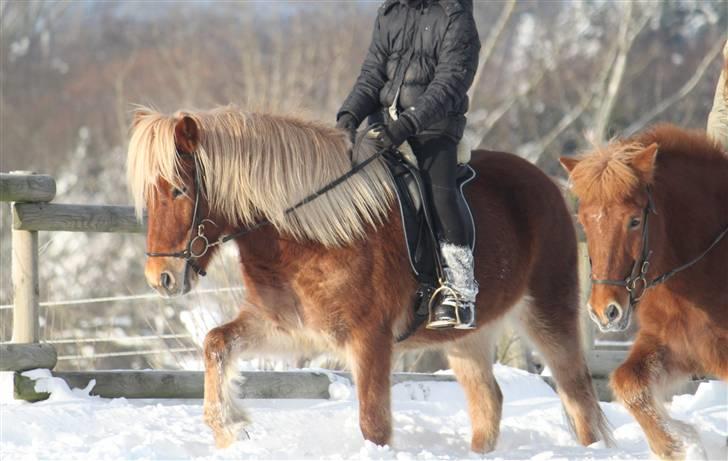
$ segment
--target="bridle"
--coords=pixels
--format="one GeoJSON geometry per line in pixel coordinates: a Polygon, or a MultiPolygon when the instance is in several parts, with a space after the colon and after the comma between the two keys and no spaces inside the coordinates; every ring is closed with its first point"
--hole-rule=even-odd
{"type": "Polygon", "coordinates": [[[199,276],[206,276],[206,271],[195,261],[199,258],[203,257],[211,247],[224,243],[220,240],[210,243],[204,232],[206,222],[216,225],[210,218],[201,218],[200,214],[201,188],[202,183],[201,176],[201,166],[196,155],[185,153],[177,153],[181,156],[189,156],[193,158],[195,167],[194,183],[195,193],[193,212],[193,216],[189,232],[190,238],[184,250],[176,252],[146,252],[146,257],[171,257],[185,259],[185,281],[187,277],[190,268],[196,272],[199,276]],[[196,252],[194,248],[198,241],[204,245],[201,251],[196,252]],[[194,232],[197,228],[196,236],[194,232]]]}
{"type": "MultiPolygon", "coordinates": [[[[187,280],[189,269],[191,269],[200,276],[205,276],[206,272],[196,261],[205,255],[212,248],[271,224],[268,219],[262,219],[249,226],[242,228],[234,233],[222,236],[211,243],[205,234],[205,223],[209,223],[217,227],[216,223],[208,217],[202,218],[200,214],[200,205],[202,193],[202,168],[197,155],[191,153],[179,152],[179,156],[189,156],[193,158],[195,169],[194,181],[195,193],[192,221],[189,232],[190,238],[184,250],[176,252],[146,252],[146,257],[171,257],[185,260],[184,280],[187,280]],[[195,246],[202,245],[201,250],[195,251],[195,246]]],[[[341,184],[360,171],[385,153],[390,152],[391,148],[383,148],[359,163],[352,162],[352,166],[350,170],[321,188],[285,210],[283,214],[288,214],[307,204],[341,184]]]]}
{"type": "Polygon", "coordinates": [[[649,218],[651,214],[657,214],[650,186],[646,187],[647,201],[642,213],[643,221],[641,240],[641,247],[639,259],[635,261],[631,270],[625,279],[621,280],[611,279],[596,279],[592,272],[591,277],[592,284],[598,284],[620,286],[625,288],[629,295],[629,304],[630,308],[634,307],[642,298],[647,290],[666,281],[678,273],[691,267],[703,259],[728,233],[728,225],[724,228],[707,248],[696,257],[685,263],[650,280],[646,277],[650,267],[650,259],[653,253],[649,247],[649,218]]]}

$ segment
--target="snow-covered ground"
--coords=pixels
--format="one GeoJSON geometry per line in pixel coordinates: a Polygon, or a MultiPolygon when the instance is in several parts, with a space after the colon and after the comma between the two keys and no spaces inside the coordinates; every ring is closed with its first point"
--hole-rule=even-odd
{"type": "MultiPolygon", "coordinates": [[[[359,431],[354,389],[347,383],[335,382],[331,390],[338,400],[247,400],[246,405],[254,421],[249,428],[250,440],[241,440],[226,450],[215,450],[211,432],[202,421],[201,400],[135,400],[88,397],[88,390],[68,390],[64,383],[51,378],[39,382],[53,393],[48,401],[32,404],[5,401],[0,406],[0,458],[4,460],[47,459],[387,459],[403,460],[424,459],[482,459],[469,451],[470,425],[461,388],[455,383],[443,382],[406,383],[395,386],[393,393],[394,435],[391,447],[378,447],[363,440],[359,431]]],[[[651,457],[642,431],[625,409],[616,404],[604,403],[603,407],[614,429],[617,448],[605,448],[600,442],[589,447],[580,447],[568,431],[558,397],[540,378],[508,367],[496,366],[496,375],[504,394],[504,412],[497,450],[486,455],[484,459],[647,459],[651,457]]],[[[670,414],[694,425],[699,433],[709,459],[728,460],[728,384],[719,382],[700,385],[696,395],[677,396],[672,400],[670,414]]]]}

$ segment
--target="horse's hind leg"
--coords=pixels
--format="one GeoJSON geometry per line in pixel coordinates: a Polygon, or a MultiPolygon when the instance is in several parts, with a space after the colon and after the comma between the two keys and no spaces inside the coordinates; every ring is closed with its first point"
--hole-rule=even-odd
{"type": "Polygon", "coordinates": [[[692,427],[669,417],[661,400],[660,390],[669,381],[674,381],[677,370],[671,370],[670,353],[657,339],[639,334],[626,361],[616,369],[611,378],[610,383],[615,396],[632,414],[644,431],[651,450],[662,459],[685,459],[685,446],[683,438],[700,446],[699,437],[692,427]]]}
{"type": "Polygon", "coordinates": [[[520,320],[531,342],[535,345],[553,374],[559,394],[579,442],[583,445],[588,445],[600,439],[611,444],[611,434],[595,393],[582,348],[577,307],[567,304],[555,305],[552,297],[548,303],[541,298],[532,300],[521,314],[520,320]]]}
{"type": "Polygon", "coordinates": [[[495,447],[498,438],[502,407],[502,393],[494,377],[492,368],[494,341],[498,335],[497,328],[487,326],[452,344],[447,350],[447,354],[450,365],[466,394],[472,427],[471,449],[475,452],[482,453],[492,451],[495,447]]]}
{"type": "Polygon", "coordinates": [[[207,333],[204,343],[205,374],[204,385],[204,401],[203,416],[206,423],[213,431],[216,444],[219,448],[227,447],[237,439],[237,432],[248,420],[246,413],[235,400],[236,394],[234,386],[238,375],[236,367],[236,357],[241,350],[249,348],[262,339],[259,332],[265,328],[254,328],[257,319],[249,312],[243,310],[235,320],[212,329],[207,333]]]}

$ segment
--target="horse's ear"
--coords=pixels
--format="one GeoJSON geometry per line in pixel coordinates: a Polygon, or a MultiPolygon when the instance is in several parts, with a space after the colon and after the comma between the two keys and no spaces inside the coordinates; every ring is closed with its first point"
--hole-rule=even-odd
{"type": "Polygon", "coordinates": [[[643,180],[648,183],[652,182],[654,166],[655,166],[655,161],[658,151],[658,143],[653,143],[637,154],[633,159],[631,163],[633,168],[641,175],[643,180]]]}
{"type": "Polygon", "coordinates": [[[572,157],[560,157],[559,161],[562,166],[569,175],[570,175],[573,170],[580,161],[579,159],[572,157]]]}
{"type": "Polygon", "coordinates": [[[199,132],[197,124],[191,117],[184,115],[175,123],[175,141],[178,151],[186,153],[192,153],[196,151],[199,143],[199,132]]]}

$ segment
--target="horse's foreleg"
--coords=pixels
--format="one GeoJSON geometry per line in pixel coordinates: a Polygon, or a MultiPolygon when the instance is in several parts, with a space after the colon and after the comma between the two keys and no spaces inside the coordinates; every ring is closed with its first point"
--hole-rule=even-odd
{"type": "Polygon", "coordinates": [[[360,427],[364,438],[378,445],[386,445],[390,440],[392,429],[391,425],[390,378],[392,357],[393,341],[391,334],[371,334],[367,336],[362,335],[353,339],[348,346],[359,402],[359,410],[360,427]]]}
{"type": "Polygon", "coordinates": [[[694,436],[690,427],[684,423],[678,422],[669,417],[660,398],[659,390],[670,376],[670,352],[654,338],[640,335],[635,342],[626,361],[612,374],[610,384],[616,398],[627,408],[643,429],[651,449],[656,455],[663,459],[685,459],[685,445],[679,434],[687,432],[688,437],[694,436]]]}
{"type": "Polygon", "coordinates": [[[235,389],[238,372],[236,366],[236,357],[239,352],[257,341],[257,330],[251,327],[254,319],[248,312],[242,312],[236,320],[214,328],[207,333],[204,343],[205,375],[204,384],[204,403],[203,414],[205,422],[213,431],[216,444],[219,448],[227,447],[235,441],[241,426],[248,422],[247,415],[241,406],[234,400],[237,394],[235,389]]]}
{"type": "Polygon", "coordinates": [[[449,363],[466,394],[472,427],[471,449],[475,452],[482,453],[492,451],[495,447],[498,439],[502,408],[502,393],[494,377],[492,368],[493,358],[493,341],[498,337],[497,332],[486,327],[480,331],[472,333],[462,340],[458,341],[447,350],[449,363]]]}

